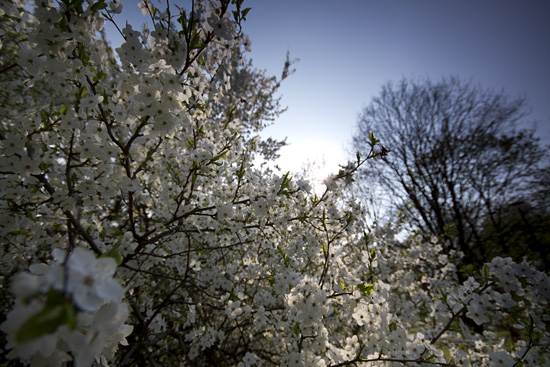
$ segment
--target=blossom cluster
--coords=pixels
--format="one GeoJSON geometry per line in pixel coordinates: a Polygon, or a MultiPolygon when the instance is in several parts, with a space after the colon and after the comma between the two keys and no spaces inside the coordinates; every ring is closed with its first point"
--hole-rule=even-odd
{"type": "Polygon", "coordinates": [[[58,365],[71,360],[71,353],[77,366],[89,366],[95,361],[101,362],[111,358],[119,343],[127,346],[126,337],[132,332],[132,326],[124,324],[128,316],[127,305],[121,301],[125,291],[113,277],[116,267],[115,259],[108,257],[97,259],[92,252],[76,247],[73,252],[69,254],[62,250],[54,250],[52,263],[48,265],[43,263],[30,265],[29,271],[16,274],[13,279],[12,292],[15,296],[14,307],[0,327],[7,335],[7,348],[12,350],[7,357],[19,357],[23,363],[58,365]]]}
{"type": "MultiPolygon", "coordinates": [[[[123,13],[121,1],[36,1],[32,12],[18,1],[10,0],[0,4],[2,54],[0,80],[2,87],[0,110],[0,274],[2,286],[4,358],[18,359],[21,364],[82,367],[94,364],[212,366],[323,366],[411,364],[450,365],[543,365],[549,360],[548,277],[528,265],[497,258],[463,283],[457,276],[455,260],[461,253],[444,253],[437,241],[427,242],[415,237],[403,244],[391,238],[390,231],[368,234],[363,205],[342,193],[359,167],[379,154],[372,136],[372,153],[347,164],[324,181],[324,191],[265,164],[283,143],[257,134],[283,111],[276,93],[282,81],[255,69],[245,56],[251,41],[240,31],[249,11],[240,0],[193,0],[191,9],[172,7],[160,9],[148,0],[139,3],[148,21],[140,28],[114,20],[123,13]],[[125,40],[119,47],[112,48],[105,36],[105,24],[110,22],[125,40]]],[[[290,75],[287,62],[282,76],[290,75]]]]}
{"type": "MultiPolygon", "coordinates": [[[[512,259],[496,257],[476,273],[469,276],[461,283],[455,263],[460,263],[460,253],[456,252],[445,254],[442,247],[435,240],[428,248],[423,241],[416,238],[407,243],[405,251],[382,242],[384,237],[379,234],[374,237],[379,240],[374,272],[377,278],[392,285],[392,295],[387,300],[394,315],[407,315],[398,318],[399,325],[411,333],[418,332],[424,336],[425,357],[429,351],[440,363],[452,362],[456,365],[513,366],[520,362],[524,365],[538,366],[547,364],[550,339],[548,328],[550,319],[545,311],[550,301],[549,276],[525,262],[517,265],[512,259]]],[[[366,264],[372,256],[367,254],[366,264]]]]}

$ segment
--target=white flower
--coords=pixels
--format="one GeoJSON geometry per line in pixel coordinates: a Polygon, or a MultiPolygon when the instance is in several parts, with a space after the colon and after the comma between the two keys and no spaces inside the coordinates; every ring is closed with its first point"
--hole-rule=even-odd
{"type": "Polygon", "coordinates": [[[245,367],[249,367],[255,364],[259,359],[254,353],[247,352],[243,358],[242,362],[245,367]]]}
{"type": "Polygon", "coordinates": [[[20,66],[24,69],[31,75],[35,76],[41,74],[44,70],[44,66],[45,62],[43,58],[38,51],[32,49],[25,43],[20,49],[18,53],[18,62],[20,66]]]}
{"type": "Polygon", "coordinates": [[[251,41],[248,35],[244,35],[242,43],[244,47],[247,52],[251,52],[251,41]]]}
{"type": "Polygon", "coordinates": [[[109,303],[99,309],[93,317],[91,324],[84,333],[71,334],[67,341],[74,355],[77,367],[86,366],[90,366],[95,359],[99,360],[102,355],[110,359],[118,347],[118,344],[127,345],[126,338],[132,331],[132,327],[124,324],[128,316],[127,306],[125,304],[109,303]]]}
{"type": "Polygon", "coordinates": [[[360,327],[367,324],[368,316],[368,312],[369,312],[367,304],[362,303],[360,304],[359,304],[352,316],[360,327]]]}
{"type": "Polygon", "coordinates": [[[259,218],[264,217],[269,213],[270,204],[269,201],[264,198],[259,197],[254,201],[251,204],[252,207],[255,213],[259,218]]]}
{"type": "Polygon", "coordinates": [[[408,341],[406,342],[406,346],[407,358],[412,359],[416,359],[420,357],[422,352],[423,352],[425,347],[424,346],[423,340],[425,340],[425,336],[421,333],[417,333],[417,334],[414,341],[408,341]]]}
{"type": "Polygon", "coordinates": [[[234,22],[230,20],[227,13],[221,18],[213,9],[209,9],[206,15],[207,23],[204,24],[205,29],[213,31],[216,36],[224,39],[230,42],[234,37],[234,32],[235,26],[234,22]]]}
{"type": "Polygon", "coordinates": [[[328,191],[332,191],[336,190],[338,186],[337,181],[337,176],[333,174],[328,175],[323,181],[323,183],[326,187],[328,191]]]}
{"type": "Polygon", "coordinates": [[[241,302],[237,301],[233,302],[234,301],[229,300],[227,306],[225,310],[225,314],[231,319],[233,319],[237,317],[242,314],[241,302]]]}
{"type": "Polygon", "coordinates": [[[491,366],[500,367],[510,367],[515,365],[516,363],[514,359],[506,352],[505,351],[501,351],[497,352],[489,351],[489,355],[491,362],[491,366]]]}
{"type": "Polygon", "coordinates": [[[123,176],[120,181],[119,183],[119,187],[122,191],[123,192],[135,192],[139,190],[140,188],[139,180],[137,179],[132,179],[126,176],[123,176]]]}
{"type": "Polygon", "coordinates": [[[14,278],[11,287],[12,292],[17,298],[26,299],[40,291],[40,282],[38,277],[25,272],[16,274],[14,278]]]}
{"type": "Polygon", "coordinates": [[[155,313],[155,311],[151,308],[149,308],[146,313],[147,317],[150,319],[149,324],[149,328],[156,333],[158,333],[163,332],[166,328],[166,323],[163,317],[160,313],[155,313]]]}
{"type": "Polygon", "coordinates": [[[103,96],[90,94],[91,95],[86,95],[85,97],[80,100],[80,107],[89,109],[93,109],[97,107],[99,104],[103,102],[103,96]]]}
{"type": "Polygon", "coordinates": [[[218,221],[224,221],[232,216],[233,212],[233,206],[230,202],[229,204],[221,205],[216,206],[217,211],[217,215],[218,221]]]}
{"type": "Polygon", "coordinates": [[[112,277],[116,269],[116,264],[115,260],[109,257],[96,259],[92,252],[77,247],[70,256],[67,265],[69,269],[67,289],[73,296],[75,304],[81,309],[85,311],[92,312],[96,311],[108,301],[113,301],[118,302],[122,297],[124,293],[123,289],[112,277]]]}
{"type": "Polygon", "coordinates": [[[76,362],[76,366],[88,366],[96,359],[102,357],[111,358],[120,344],[126,343],[125,337],[131,333],[132,328],[124,323],[128,316],[127,306],[119,302],[125,290],[112,278],[117,265],[112,258],[96,258],[93,252],[77,247],[68,257],[65,251],[58,249],[53,250],[53,265],[35,264],[30,266],[30,273],[20,273],[15,277],[12,287],[16,300],[13,310],[8,315],[1,328],[7,335],[6,349],[13,349],[8,353],[9,358],[19,357],[22,362],[37,365],[59,366],[72,359],[66,352],[70,351],[76,362]],[[77,312],[75,321],[73,312],[67,311],[73,309],[72,301],[79,309],[88,312],[77,312]],[[71,323],[67,318],[76,322],[74,330],[71,323]],[[70,297],[64,297],[60,291],[66,292],[70,297]]]}
{"type": "Polygon", "coordinates": [[[311,185],[308,181],[301,179],[300,178],[297,182],[298,187],[302,190],[309,194],[310,194],[312,190],[312,186],[311,185]]]}
{"type": "Polygon", "coordinates": [[[134,97],[135,101],[143,102],[145,105],[150,104],[155,101],[157,102],[161,100],[161,95],[159,89],[159,85],[156,83],[144,83],[139,86],[139,91],[134,97]]]}
{"type": "MultiPolygon", "coordinates": [[[[30,273],[36,275],[39,283],[40,292],[45,293],[51,288],[58,290],[63,290],[63,269],[59,266],[62,262],[64,258],[62,258],[58,260],[54,264],[48,265],[42,263],[36,264],[32,264],[29,268],[30,273]]],[[[54,251],[54,258],[55,256],[55,249],[54,251]]]]}
{"type": "Polygon", "coordinates": [[[480,296],[480,295],[476,293],[472,295],[472,299],[470,303],[469,303],[467,307],[468,311],[466,314],[466,316],[473,320],[477,325],[481,325],[485,322],[491,321],[490,320],[487,313],[488,300],[488,296],[484,295],[480,296]]]}
{"type": "Polygon", "coordinates": [[[174,115],[171,111],[165,110],[161,104],[157,109],[154,119],[153,130],[156,136],[159,136],[169,134],[173,129],[176,124],[176,119],[174,115]]]}
{"type": "Polygon", "coordinates": [[[495,292],[494,296],[493,297],[497,303],[503,307],[508,308],[510,308],[516,306],[517,304],[512,298],[511,294],[509,293],[501,293],[495,292]]]}
{"type": "Polygon", "coordinates": [[[283,366],[294,367],[300,367],[305,365],[304,362],[304,357],[302,353],[296,352],[291,352],[293,353],[289,353],[283,362],[283,366]]]}
{"type": "Polygon", "coordinates": [[[108,3],[109,7],[109,12],[111,13],[118,14],[122,12],[122,7],[121,0],[114,0],[108,3]]]}
{"type": "Polygon", "coordinates": [[[455,357],[456,364],[462,366],[470,366],[469,359],[468,361],[468,356],[465,351],[461,350],[462,349],[457,349],[455,357]]]}
{"type": "Polygon", "coordinates": [[[7,316],[6,321],[0,325],[0,329],[7,334],[7,343],[4,349],[13,349],[6,355],[10,358],[19,357],[24,361],[32,359],[34,355],[38,353],[44,358],[50,357],[55,349],[57,342],[59,332],[42,335],[31,340],[19,341],[17,336],[23,324],[30,318],[42,310],[44,306],[43,300],[33,299],[30,303],[16,302],[12,311],[7,316]]]}
{"type": "Polygon", "coordinates": [[[149,13],[153,14],[151,3],[150,5],[148,1],[140,1],[138,4],[138,6],[141,10],[143,16],[147,16],[149,13]]]}

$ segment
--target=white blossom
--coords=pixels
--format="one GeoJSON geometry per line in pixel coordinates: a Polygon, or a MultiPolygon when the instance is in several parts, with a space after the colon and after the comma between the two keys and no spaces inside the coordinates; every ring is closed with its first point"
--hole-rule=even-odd
{"type": "Polygon", "coordinates": [[[138,6],[151,22],[140,28],[125,24],[121,1],[66,2],[38,1],[33,13],[14,0],[0,4],[2,56],[18,65],[3,71],[0,79],[10,101],[0,107],[0,235],[3,251],[0,266],[5,298],[1,328],[5,334],[7,358],[18,359],[14,364],[82,367],[120,362],[157,365],[320,366],[391,363],[458,365],[506,365],[523,356],[524,365],[543,365],[550,357],[547,304],[550,296],[549,276],[526,263],[517,264],[510,258],[495,258],[488,265],[461,284],[458,274],[463,255],[459,250],[444,251],[438,239],[426,240],[422,234],[407,236],[404,223],[369,226],[366,208],[344,192],[360,162],[350,162],[325,179],[326,190],[317,195],[310,181],[282,173],[261,157],[276,155],[276,149],[261,137],[261,130],[282,112],[277,96],[281,80],[256,70],[246,55],[251,43],[238,22],[247,2],[194,0],[192,9],[155,9],[148,0],[138,6]],[[116,51],[101,37],[104,25],[116,23],[124,39],[116,51]],[[509,325],[515,329],[513,339],[503,332],[509,325]],[[482,333],[466,319],[484,327],[482,333]]]}

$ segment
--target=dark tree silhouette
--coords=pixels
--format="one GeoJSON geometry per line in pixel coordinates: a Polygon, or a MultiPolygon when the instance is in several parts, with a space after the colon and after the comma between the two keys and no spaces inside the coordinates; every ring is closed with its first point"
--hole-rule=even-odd
{"type": "Polygon", "coordinates": [[[477,266],[496,255],[509,255],[518,259],[525,255],[536,253],[535,259],[544,259],[548,236],[543,236],[541,224],[547,210],[548,196],[541,194],[545,188],[543,166],[547,157],[546,150],[541,147],[533,129],[523,128],[528,112],[525,98],[509,98],[506,94],[483,89],[454,77],[433,81],[428,80],[414,81],[403,80],[396,84],[388,83],[363,111],[358,121],[358,128],[353,140],[353,147],[360,152],[368,151],[371,131],[390,152],[363,170],[358,191],[364,193],[378,186],[386,190],[391,199],[392,206],[405,216],[412,225],[428,236],[439,236],[446,250],[457,249],[464,253],[463,265],[477,266]],[[519,241],[519,247],[514,245],[520,233],[532,235],[519,241]],[[537,227],[539,231],[530,231],[529,226],[537,227]]]}

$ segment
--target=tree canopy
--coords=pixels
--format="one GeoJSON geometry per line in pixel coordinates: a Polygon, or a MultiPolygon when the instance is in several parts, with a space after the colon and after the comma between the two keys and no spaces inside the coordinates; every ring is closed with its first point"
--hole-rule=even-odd
{"type": "MultiPolygon", "coordinates": [[[[139,3],[149,22],[139,30],[114,18],[123,13],[121,1],[85,0],[37,1],[32,11],[15,0],[0,2],[2,104],[0,108],[0,269],[2,366],[239,366],[326,366],[391,365],[460,366],[543,365],[550,357],[547,307],[550,297],[550,278],[528,264],[497,257],[462,283],[456,276],[454,259],[460,257],[460,248],[445,254],[427,249],[422,238],[411,241],[406,252],[387,245],[386,236],[369,234],[362,205],[342,193],[362,165],[380,155],[378,139],[371,135],[370,148],[325,181],[325,190],[317,196],[306,181],[253,164],[256,158],[273,159],[281,142],[260,139],[258,132],[282,111],[275,94],[281,81],[255,69],[245,56],[250,43],[240,26],[249,13],[242,0],[193,0],[188,8],[156,7],[148,0],[139,3]],[[125,41],[113,51],[103,34],[105,22],[115,23],[125,41]],[[483,334],[461,321],[465,318],[487,330],[483,334]]],[[[431,249],[440,249],[442,245],[432,238],[431,249]]],[[[286,64],[282,76],[290,75],[286,64]]]]}
{"type": "Polygon", "coordinates": [[[548,163],[547,150],[540,145],[533,129],[526,129],[527,106],[525,98],[509,98],[506,93],[486,90],[455,77],[436,80],[403,80],[395,84],[387,83],[380,93],[363,111],[358,122],[358,128],[353,140],[355,148],[360,151],[368,151],[370,142],[369,134],[372,130],[391,153],[363,168],[363,188],[368,190],[373,185],[381,185],[397,210],[426,236],[436,236],[442,240],[445,249],[459,249],[465,256],[464,263],[479,267],[497,255],[513,256],[517,260],[528,254],[535,260],[543,260],[549,265],[546,248],[549,243],[544,241],[549,231],[540,227],[541,217],[548,216],[548,197],[542,200],[539,194],[546,186],[542,179],[548,163]]]}

